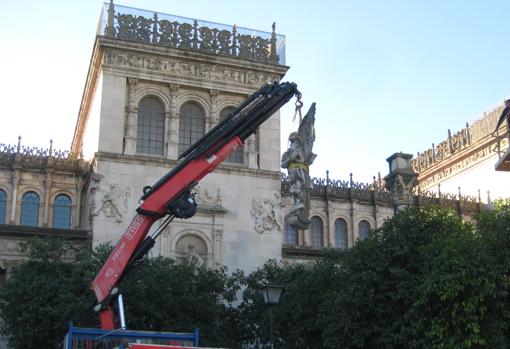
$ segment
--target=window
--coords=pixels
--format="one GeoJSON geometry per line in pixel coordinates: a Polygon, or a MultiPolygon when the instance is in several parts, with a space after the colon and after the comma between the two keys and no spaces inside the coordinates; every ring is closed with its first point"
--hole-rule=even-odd
{"type": "Polygon", "coordinates": [[[7,197],[7,195],[5,191],[0,189],[0,224],[5,224],[6,218],[7,197]]]}
{"type": "Polygon", "coordinates": [[[311,243],[313,247],[323,247],[323,222],[321,218],[316,216],[315,216],[311,218],[310,229],[311,243]]]}
{"type": "Polygon", "coordinates": [[[56,197],[54,201],[53,214],[53,228],[60,228],[67,229],[71,228],[71,199],[66,195],[61,194],[56,197]]]}
{"type": "Polygon", "coordinates": [[[358,227],[358,236],[360,240],[364,240],[368,238],[368,232],[371,228],[371,227],[370,223],[365,220],[363,220],[359,222],[358,227]]]}
{"type": "Polygon", "coordinates": [[[38,226],[39,210],[39,204],[40,200],[38,194],[31,191],[24,194],[22,198],[21,211],[20,224],[28,226],[38,226]]]}
{"type": "MultiPolygon", "coordinates": [[[[225,162],[232,163],[243,164],[244,162],[244,153],[243,148],[244,147],[240,146],[225,160],[225,162]]],[[[228,107],[223,109],[220,113],[220,121],[222,120],[235,110],[235,108],[233,107],[228,107]]]]}
{"type": "Polygon", "coordinates": [[[287,220],[285,220],[285,243],[288,244],[293,245],[297,245],[299,244],[298,239],[298,233],[296,229],[289,224],[287,220]]]}
{"type": "Polygon", "coordinates": [[[151,154],[158,155],[163,155],[165,120],[165,114],[163,104],[155,98],[151,97],[146,97],[140,101],[139,106],[137,126],[137,142],[136,149],[137,153],[151,154]]]}
{"type": "Polygon", "coordinates": [[[338,248],[343,249],[343,250],[348,248],[347,224],[345,220],[340,218],[336,220],[334,225],[335,233],[335,246],[338,248]]]}
{"type": "Polygon", "coordinates": [[[187,149],[204,135],[205,127],[205,114],[201,107],[195,103],[188,102],[183,105],[180,110],[179,131],[179,143],[178,148],[179,154],[183,153],[187,149]]]}

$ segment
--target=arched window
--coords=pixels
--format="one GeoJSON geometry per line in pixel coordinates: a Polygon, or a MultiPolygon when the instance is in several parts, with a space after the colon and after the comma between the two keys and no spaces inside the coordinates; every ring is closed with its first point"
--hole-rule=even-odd
{"type": "Polygon", "coordinates": [[[21,210],[20,223],[21,225],[32,226],[38,226],[39,210],[39,204],[40,200],[38,194],[34,192],[30,191],[25,193],[22,198],[21,210]]]}
{"type": "Polygon", "coordinates": [[[56,197],[54,201],[53,214],[53,228],[60,228],[67,229],[71,228],[71,199],[66,195],[61,194],[56,197]]]}
{"type": "MultiPolygon", "coordinates": [[[[243,148],[244,147],[240,146],[229,156],[230,157],[225,160],[225,162],[233,163],[242,164],[244,163],[244,153],[243,148]]],[[[227,107],[223,109],[222,109],[220,113],[220,120],[222,120],[226,117],[233,111],[236,109],[233,107],[227,107]]]]}
{"type": "Polygon", "coordinates": [[[363,220],[359,222],[358,227],[358,236],[360,240],[364,240],[368,238],[368,232],[371,228],[371,226],[369,222],[365,220],[363,220]]]}
{"type": "Polygon", "coordinates": [[[348,245],[347,223],[344,219],[340,218],[339,218],[335,220],[334,228],[335,230],[335,246],[338,248],[343,249],[347,249],[348,245]]]}
{"type": "Polygon", "coordinates": [[[7,195],[5,191],[0,189],[0,224],[5,224],[6,218],[7,197],[7,195]]]}
{"type": "Polygon", "coordinates": [[[285,220],[285,244],[293,245],[297,245],[299,244],[298,237],[298,233],[296,229],[289,224],[287,220],[285,220]]]}
{"type": "Polygon", "coordinates": [[[311,218],[310,227],[310,231],[311,243],[313,247],[323,247],[323,222],[321,218],[317,216],[315,216],[311,218]]]}
{"type": "Polygon", "coordinates": [[[139,106],[137,128],[137,138],[136,149],[137,153],[151,154],[158,155],[163,155],[164,143],[165,117],[164,107],[160,101],[152,97],[145,97],[140,101],[139,106]]]}
{"type": "Polygon", "coordinates": [[[179,132],[179,143],[178,148],[179,154],[183,153],[187,149],[204,135],[205,127],[205,114],[201,107],[197,103],[187,102],[180,109],[179,132]]]}

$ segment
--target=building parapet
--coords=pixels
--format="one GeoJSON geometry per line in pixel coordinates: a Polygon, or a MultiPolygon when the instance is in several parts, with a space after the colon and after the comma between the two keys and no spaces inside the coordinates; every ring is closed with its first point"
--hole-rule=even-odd
{"type": "MultiPolygon", "coordinates": [[[[333,180],[328,177],[324,178],[312,178],[310,194],[312,198],[326,200],[355,201],[378,205],[392,205],[392,200],[390,192],[384,188],[384,184],[382,180],[374,180],[372,184],[353,181],[351,173],[350,180],[333,180]]],[[[413,193],[412,206],[425,208],[436,207],[453,210],[460,216],[473,216],[487,208],[491,203],[486,204],[482,202],[480,192],[478,197],[463,194],[459,191],[457,194],[437,192],[421,191],[418,186],[413,193]]],[[[281,185],[282,196],[291,196],[290,191],[290,183],[286,175],[282,174],[281,185]]]]}
{"type": "Polygon", "coordinates": [[[72,156],[69,151],[53,149],[53,141],[50,140],[50,148],[33,147],[21,145],[21,137],[18,137],[18,144],[16,145],[4,144],[0,143],[0,165],[9,166],[17,166],[29,168],[34,168],[38,169],[51,168],[70,171],[78,171],[81,173],[86,173],[88,169],[88,162],[81,157],[72,156]]]}
{"type": "MultiPolygon", "coordinates": [[[[312,198],[323,198],[343,200],[350,201],[348,200],[367,202],[378,202],[376,203],[391,205],[391,197],[389,192],[381,185],[381,181],[375,181],[371,184],[353,181],[352,174],[350,180],[338,180],[330,179],[328,175],[326,178],[319,178],[315,177],[311,179],[311,185],[310,194],[312,198]]],[[[282,175],[281,183],[282,182],[281,190],[283,195],[290,194],[290,183],[287,176],[283,174],[282,175]]]]}
{"type": "Polygon", "coordinates": [[[183,17],[117,5],[112,2],[104,4],[99,23],[97,35],[124,40],[169,47],[179,49],[188,50],[258,62],[285,65],[285,37],[275,33],[275,26],[273,22],[272,33],[245,28],[183,17]]]}
{"type": "MultiPolygon", "coordinates": [[[[459,153],[491,136],[499,116],[502,110],[503,106],[499,106],[488,112],[483,113],[482,117],[471,124],[466,124],[465,128],[452,135],[449,129],[447,138],[437,145],[432,144],[432,147],[421,153],[418,152],[417,157],[412,160],[412,167],[418,174],[432,167],[437,165],[459,153]]],[[[500,126],[505,128],[505,125],[500,126]]]]}

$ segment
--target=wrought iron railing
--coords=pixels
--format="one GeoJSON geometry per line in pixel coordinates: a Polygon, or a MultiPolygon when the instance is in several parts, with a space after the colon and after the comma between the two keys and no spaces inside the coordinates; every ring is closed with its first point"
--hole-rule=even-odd
{"type": "Polygon", "coordinates": [[[139,42],[187,50],[192,50],[212,54],[259,62],[277,64],[285,64],[285,37],[275,33],[275,26],[273,22],[272,33],[245,28],[183,17],[117,5],[112,2],[104,4],[98,28],[98,35],[122,40],[139,42]]]}

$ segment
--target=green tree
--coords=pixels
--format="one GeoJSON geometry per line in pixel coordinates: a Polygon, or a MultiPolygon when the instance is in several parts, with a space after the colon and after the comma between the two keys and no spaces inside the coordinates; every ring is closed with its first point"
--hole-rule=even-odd
{"type": "Polygon", "coordinates": [[[320,308],[325,296],[329,293],[338,272],[338,263],[342,256],[342,252],[332,251],[327,251],[314,262],[308,265],[302,264],[296,264],[285,266],[273,260],[269,261],[246,278],[246,286],[243,296],[243,301],[238,309],[242,326],[237,332],[241,334],[240,343],[267,343],[269,338],[267,306],[263,302],[260,290],[264,284],[282,284],[285,288],[278,305],[273,306],[275,346],[281,348],[315,348],[320,347],[323,331],[322,326],[318,321],[320,314],[320,308]]]}
{"type": "MultiPolygon", "coordinates": [[[[0,305],[1,331],[10,338],[10,345],[14,348],[55,348],[66,332],[68,321],[77,318],[80,314],[93,300],[92,294],[88,290],[88,285],[91,279],[91,273],[93,260],[88,251],[82,250],[74,251],[77,263],[70,263],[65,261],[65,255],[74,249],[69,241],[57,239],[36,240],[24,246],[29,259],[14,269],[12,274],[0,290],[0,305]]],[[[89,325],[93,319],[91,314],[80,320],[89,325]]]]}
{"type": "MultiPolygon", "coordinates": [[[[490,247],[482,236],[503,234],[508,240],[508,216],[493,212],[483,214],[477,227],[463,221],[451,212],[434,209],[428,210],[408,209],[389,220],[379,229],[372,231],[368,240],[360,242],[346,253],[336,287],[322,307],[322,322],[325,327],[324,347],[361,348],[373,347],[382,348],[500,348],[509,347],[504,333],[508,326],[507,286],[502,271],[495,267],[499,262],[495,259],[490,247]],[[494,228],[492,234],[488,234],[488,224],[494,228]]],[[[500,248],[500,260],[509,255],[508,244],[503,248],[500,236],[492,242],[500,248]]]]}
{"type": "MultiPolygon", "coordinates": [[[[91,309],[95,299],[89,288],[90,283],[112,250],[111,246],[103,245],[92,251],[86,248],[77,250],[68,242],[57,239],[35,240],[24,246],[29,259],[17,267],[0,291],[0,316],[3,320],[1,331],[9,337],[12,348],[55,348],[65,335],[69,320],[82,327],[97,327],[98,321],[91,309]]],[[[239,288],[240,273],[229,274],[222,268],[212,270],[179,264],[168,258],[159,257],[141,261],[122,281],[120,288],[124,298],[128,328],[139,330],[172,331],[190,332],[199,326],[203,345],[231,345],[235,339],[230,330],[233,326],[231,322],[232,303],[239,288]]]]}

